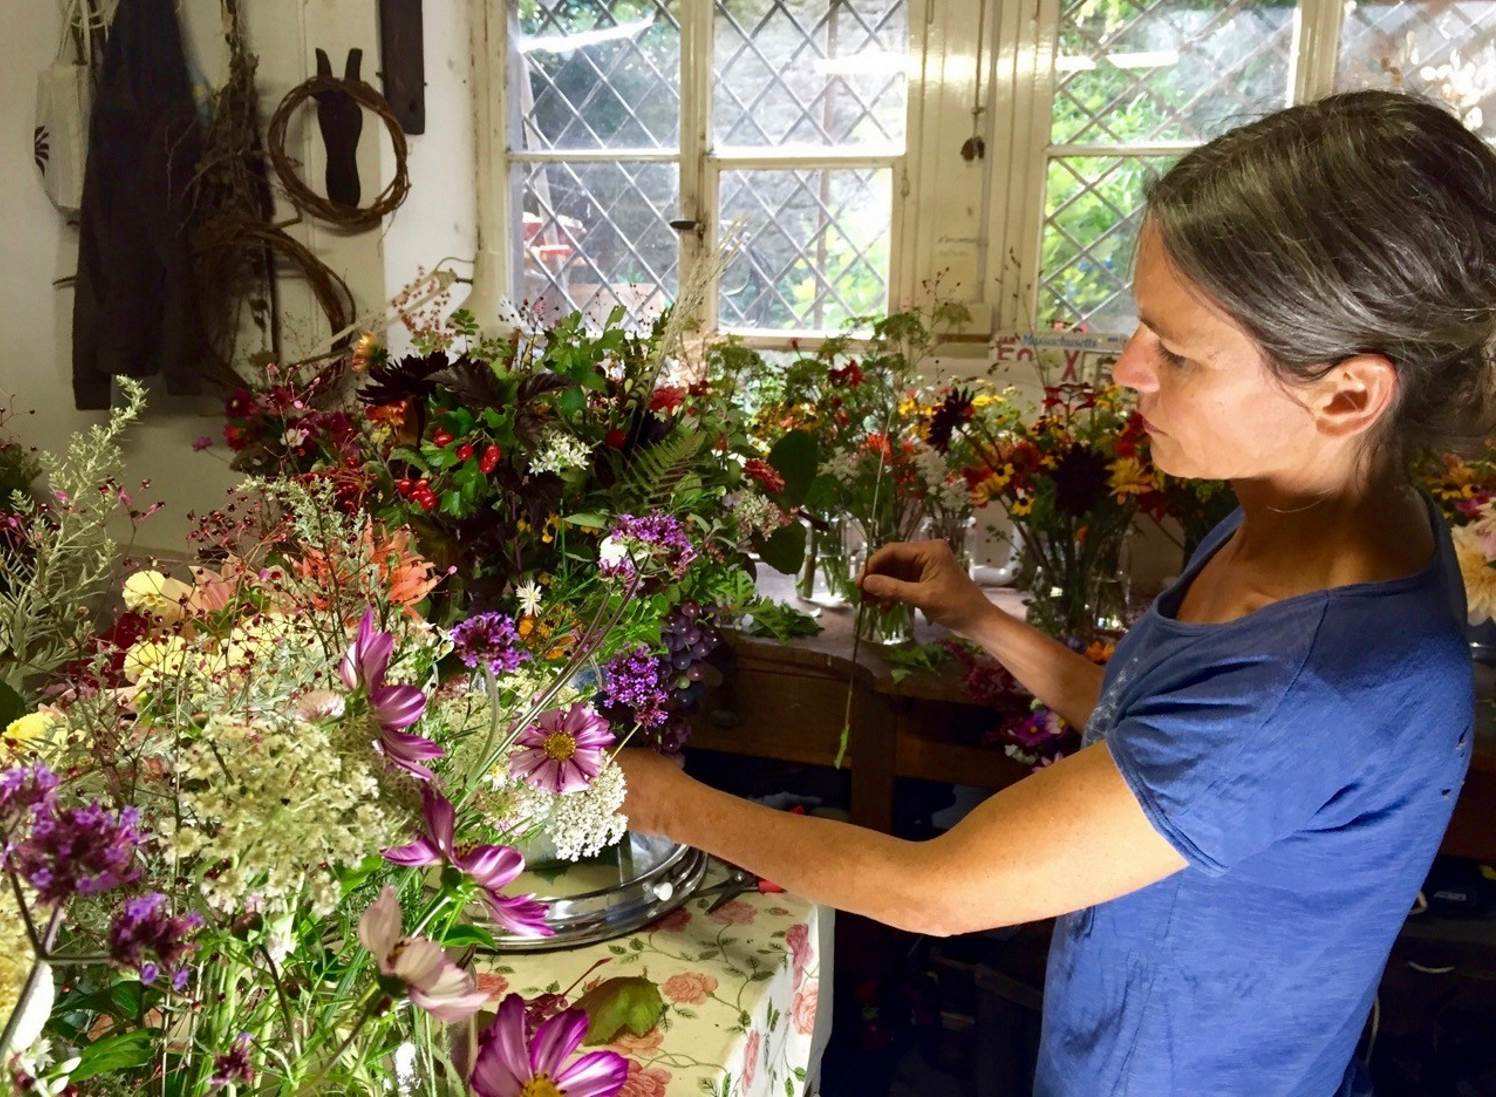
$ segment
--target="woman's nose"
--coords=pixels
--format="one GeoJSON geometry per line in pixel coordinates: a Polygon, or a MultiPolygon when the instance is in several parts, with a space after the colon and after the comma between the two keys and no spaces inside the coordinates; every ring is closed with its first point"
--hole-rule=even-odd
{"type": "Polygon", "coordinates": [[[1157,375],[1150,361],[1147,340],[1155,337],[1140,324],[1135,330],[1111,369],[1114,383],[1141,393],[1153,392],[1158,388],[1157,375]]]}

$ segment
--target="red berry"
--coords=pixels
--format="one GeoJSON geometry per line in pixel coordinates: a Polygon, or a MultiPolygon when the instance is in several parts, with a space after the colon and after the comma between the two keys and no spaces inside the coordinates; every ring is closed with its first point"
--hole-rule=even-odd
{"type": "Polygon", "coordinates": [[[459,460],[465,462],[469,460],[473,457],[476,448],[470,443],[464,443],[457,448],[456,453],[459,460]]]}
{"type": "Polygon", "coordinates": [[[610,447],[615,449],[622,450],[627,442],[627,435],[625,431],[621,429],[616,428],[609,431],[605,437],[605,444],[610,447]]]}
{"type": "Polygon", "coordinates": [[[403,497],[410,497],[414,485],[412,480],[408,478],[398,478],[395,483],[396,490],[399,495],[403,497]]]}
{"type": "Polygon", "coordinates": [[[492,473],[497,466],[502,456],[502,451],[496,443],[490,443],[485,449],[479,460],[479,467],[481,472],[486,475],[492,473]]]}
{"type": "Polygon", "coordinates": [[[452,433],[444,428],[437,428],[432,435],[432,440],[435,445],[442,447],[449,445],[454,439],[452,433]]]}

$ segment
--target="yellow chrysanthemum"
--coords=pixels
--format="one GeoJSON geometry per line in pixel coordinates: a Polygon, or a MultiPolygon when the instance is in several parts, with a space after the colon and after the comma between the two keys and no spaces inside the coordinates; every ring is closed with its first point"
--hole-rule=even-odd
{"type": "Polygon", "coordinates": [[[142,679],[159,675],[172,675],[180,673],[186,665],[188,650],[185,641],[179,636],[174,635],[162,640],[143,640],[131,646],[126,652],[122,668],[126,680],[132,683],[140,683],[142,679]]]}
{"type": "Polygon", "coordinates": [[[134,573],[125,582],[123,588],[123,600],[128,609],[149,614],[167,622],[179,620],[185,613],[185,605],[193,590],[189,584],[154,570],[143,570],[134,573]]]}
{"type": "Polygon", "coordinates": [[[59,721],[58,717],[52,713],[44,710],[38,710],[10,722],[6,727],[2,737],[7,749],[12,752],[29,752],[41,741],[46,738],[59,721]]]}

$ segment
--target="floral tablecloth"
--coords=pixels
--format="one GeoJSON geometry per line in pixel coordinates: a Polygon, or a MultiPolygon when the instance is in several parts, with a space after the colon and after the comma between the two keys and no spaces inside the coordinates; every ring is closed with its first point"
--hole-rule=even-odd
{"type": "MultiPolygon", "coordinates": [[[[830,947],[833,912],[789,894],[748,892],[709,914],[706,909],[718,896],[696,899],[635,934],[607,943],[537,954],[503,955],[480,976],[480,985],[497,995],[514,990],[528,997],[564,990],[601,958],[610,961],[587,976],[574,993],[613,976],[643,974],[659,985],[667,1007],[659,1025],[641,1038],[626,1032],[609,1047],[628,1058],[630,1076],[619,1097],[674,1097],[707,1093],[719,1097],[791,1097],[814,1090],[820,1057],[830,1032],[830,947]]],[[[706,884],[722,878],[721,867],[713,862],[706,884]]]]}

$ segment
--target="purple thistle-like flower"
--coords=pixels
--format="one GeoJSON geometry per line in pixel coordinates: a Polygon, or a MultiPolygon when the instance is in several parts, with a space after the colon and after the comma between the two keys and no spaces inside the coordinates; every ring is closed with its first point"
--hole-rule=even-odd
{"type": "Polygon", "coordinates": [[[615,658],[603,670],[603,695],[607,705],[628,710],[632,713],[634,721],[642,727],[656,727],[665,722],[668,716],[669,695],[664,682],[662,660],[651,654],[647,646],[641,644],[615,658]]]}
{"type": "Polygon", "coordinates": [[[39,810],[29,835],[10,852],[10,866],[34,888],[43,902],[55,903],[77,896],[97,895],[133,881],[140,874],[132,859],[143,838],[138,831],[139,813],[133,808],[125,808],[116,813],[107,811],[99,803],[59,811],[50,802],[39,810]]]}
{"type": "Polygon", "coordinates": [[[607,721],[581,704],[575,704],[564,710],[554,709],[541,714],[517,739],[520,748],[511,755],[511,772],[536,787],[559,795],[587,788],[603,768],[605,750],[615,742],[607,721]]]}
{"type": "Polygon", "coordinates": [[[210,1083],[215,1089],[227,1087],[231,1085],[248,1085],[254,1080],[254,1073],[249,1057],[251,1037],[248,1032],[241,1032],[234,1041],[229,1051],[214,1058],[214,1072],[210,1079],[210,1083]]]}
{"type": "Polygon", "coordinates": [[[508,615],[497,612],[485,612],[470,617],[452,629],[451,636],[456,652],[467,667],[484,666],[495,675],[513,671],[531,656],[522,648],[515,623],[508,615]]]}
{"type": "Polygon", "coordinates": [[[137,968],[142,983],[150,986],[165,969],[170,975],[174,989],[181,990],[189,974],[182,962],[197,946],[190,938],[202,924],[202,918],[195,913],[172,917],[166,910],[166,897],[157,891],[125,902],[112,921],[109,932],[110,958],[121,966],[137,968]],[[153,962],[143,959],[148,952],[156,958],[153,962]]]}
{"type": "Polygon", "coordinates": [[[31,765],[14,766],[0,773],[0,820],[14,819],[22,815],[50,805],[59,782],[57,776],[46,766],[38,762],[31,765]]]}
{"type": "Polygon", "coordinates": [[[588,1028],[588,1016],[579,1008],[569,1009],[539,1024],[531,1034],[527,1025],[524,999],[516,993],[505,997],[493,1022],[480,1034],[476,1058],[469,1082],[475,1097],[525,1097],[530,1094],[554,1093],[572,1097],[615,1097],[628,1079],[628,1061],[613,1051],[593,1051],[567,1062],[579,1048],[588,1028]]]}

